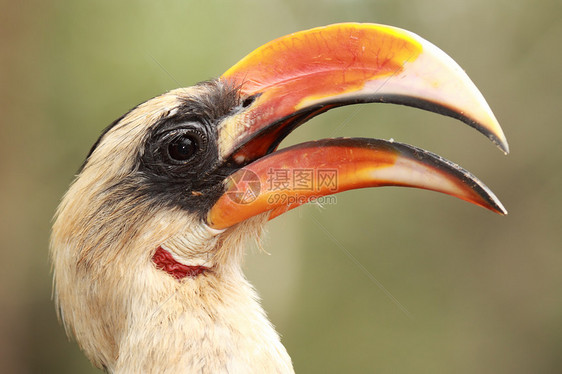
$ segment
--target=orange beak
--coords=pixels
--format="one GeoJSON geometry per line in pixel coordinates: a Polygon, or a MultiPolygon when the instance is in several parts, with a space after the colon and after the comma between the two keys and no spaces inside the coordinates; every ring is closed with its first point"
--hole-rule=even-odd
{"type": "Polygon", "coordinates": [[[369,24],[338,24],[292,34],[270,42],[251,53],[226,72],[221,79],[240,89],[242,105],[238,112],[224,119],[218,127],[220,158],[239,169],[225,181],[225,192],[208,212],[207,221],[212,228],[224,229],[258,214],[269,212],[271,218],[302,204],[326,195],[357,188],[393,185],[423,188],[450,194],[501,214],[507,213],[499,201],[488,188],[473,176],[456,165],[426,151],[403,144],[372,139],[329,139],[302,144],[276,152],[277,146],[292,130],[312,117],[335,107],[359,103],[384,102],[413,106],[457,118],[480,131],[507,153],[508,145],[500,126],[482,95],[461,68],[444,52],[415,34],[393,27],[369,24]]]}

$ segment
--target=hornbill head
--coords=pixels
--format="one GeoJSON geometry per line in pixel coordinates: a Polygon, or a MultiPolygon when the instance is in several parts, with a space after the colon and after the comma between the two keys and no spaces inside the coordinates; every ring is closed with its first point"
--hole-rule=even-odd
{"type": "Polygon", "coordinates": [[[506,211],[490,190],[471,174],[451,162],[422,149],[392,141],[358,138],[323,139],[277,150],[280,143],[294,128],[328,109],[356,103],[385,102],[417,107],[457,118],[487,136],[507,154],[508,146],[501,128],[482,95],[461,68],[441,50],[415,34],[393,27],[370,24],[337,24],[284,36],[255,50],[215,80],[171,91],[137,106],[108,127],[97,141],[59,208],[53,230],[51,248],[54,267],[55,297],[64,324],[94,364],[113,372],[150,372],[150,362],[166,360],[166,367],[197,371],[204,367],[210,372],[256,366],[256,372],[291,371],[290,361],[239,268],[245,238],[258,235],[266,221],[294,207],[326,195],[357,188],[392,185],[423,188],[450,194],[504,215],[506,211]]]}

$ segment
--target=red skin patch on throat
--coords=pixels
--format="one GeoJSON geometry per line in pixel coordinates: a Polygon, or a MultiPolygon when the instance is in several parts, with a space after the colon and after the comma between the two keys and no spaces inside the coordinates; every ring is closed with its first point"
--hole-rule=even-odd
{"type": "Polygon", "coordinates": [[[161,247],[158,247],[152,258],[152,260],[158,269],[165,271],[173,277],[179,280],[184,278],[188,276],[193,277],[197,276],[208,270],[210,268],[203,266],[199,265],[195,266],[185,265],[180,263],[176,260],[173,257],[169,252],[161,247]]]}

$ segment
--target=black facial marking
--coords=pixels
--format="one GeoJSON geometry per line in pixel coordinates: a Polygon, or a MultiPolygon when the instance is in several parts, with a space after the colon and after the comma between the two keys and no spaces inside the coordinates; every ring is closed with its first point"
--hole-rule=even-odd
{"type": "Polygon", "coordinates": [[[214,125],[202,118],[179,116],[165,119],[154,126],[144,145],[144,151],[140,159],[140,171],[152,177],[154,181],[182,181],[185,185],[185,180],[189,178],[189,183],[194,183],[197,177],[212,170],[214,166],[218,161],[218,153],[216,145],[216,133],[214,125]]]}
{"type": "MultiPolygon", "coordinates": [[[[199,83],[196,90],[188,90],[184,97],[179,92],[178,97],[183,101],[179,106],[170,109],[170,114],[152,124],[147,124],[147,131],[143,138],[143,142],[135,161],[130,167],[126,177],[115,181],[105,191],[114,201],[108,201],[108,205],[119,201],[131,207],[140,204],[149,205],[156,209],[163,206],[174,208],[178,207],[187,211],[196,213],[203,217],[224,191],[223,182],[235,169],[219,160],[217,140],[217,125],[227,116],[245,108],[239,96],[239,89],[218,80],[199,83]],[[191,97],[188,92],[195,92],[191,97]]],[[[111,130],[131,112],[135,107],[105,129],[88,154],[85,164],[106,136],[111,136],[111,130]]],[[[244,103],[250,105],[251,100],[244,103]]]]}
{"type": "Polygon", "coordinates": [[[197,96],[185,98],[183,103],[175,110],[173,115],[163,119],[151,126],[142,151],[138,159],[138,169],[134,176],[140,177],[141,192],[156,204],[169,206],[180,207],[191,212],[197,212],[203,216],[223,192],[223,180],[235,170],[220,162],[217,141],[217,126],[221,120],[241,107],[238,90],[217,81],[199,83],[199,86],[203,88],[197,96]]]}

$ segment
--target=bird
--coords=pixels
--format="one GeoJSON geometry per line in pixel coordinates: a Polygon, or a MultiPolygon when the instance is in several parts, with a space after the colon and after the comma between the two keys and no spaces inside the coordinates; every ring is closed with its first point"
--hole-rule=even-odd
{"type": "Polygon", "coordinates": [[[50,242],[50,255],[53,271],[53,296],[60,321],[93,365],[109,373],[294,373],[291,359],[260,304],[257,293],[241,270],[247,241],[260,237],[267,221],[301,205],[338,192],[366,187],[393,186],[415,187],[449,194],[503,215],[508,214],[500,201],[479,179],[456,164],[421,148],[390,140],[363,138],[334,138],[315,140],[283,148],[280,142],[297,127],[327,110],[347,105],[379,102],[405,105],[452,117],[478,130],[507,154],[509,150],[505,135],[486,100],[461,67],[442,50],[416,34],[393,26],[364,23],[340,23],[292,33],[267,43],[247,55],[217,78],[167,92],[131,109],[105,129],[91,149],[55,213],[50,242]]]}

